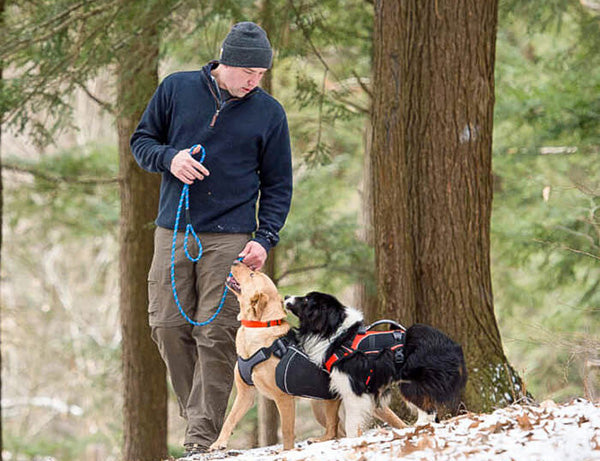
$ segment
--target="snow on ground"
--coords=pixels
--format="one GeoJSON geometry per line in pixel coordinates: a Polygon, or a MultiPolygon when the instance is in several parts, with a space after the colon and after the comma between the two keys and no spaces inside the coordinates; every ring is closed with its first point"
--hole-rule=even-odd
{"type": "Polygon", "coordinates": [[[284,452],[280,445],[243,451],[218,452],[184,458],[180,460],[293,461],[332,461],[345,460],[364,461],[393,459],[438,461],[453,460],[486,461],[490,460],[541,461],[583,461],[600,460],[600,402],[590,402],[580,398],[569,403],[559,405],[551,401],[544,402],[539,405],[515,405],[497,410],[491,414],[466,414],[439,423],[399,430],[386,428],[373,429],[361,437],[311,444],[305,441],[297,442],[295,449],[284,452]]]}

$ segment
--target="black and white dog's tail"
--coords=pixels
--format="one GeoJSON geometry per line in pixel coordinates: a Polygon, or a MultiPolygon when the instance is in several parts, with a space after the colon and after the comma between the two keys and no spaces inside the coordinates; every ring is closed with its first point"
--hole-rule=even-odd
{"type": "Polygon", "coordinates": [[[406,338],[404,347],[405,361],[398,371],[397,377],[400,383],[400,392],[407,401],[423,411],[434,415],[438,406],[443,405],[453,410],[458,404],[461,392],[465,386],[467,379],[467,371],[461,346],[439,330],[423,324],[415,324],[406,330],[406,338]]]}

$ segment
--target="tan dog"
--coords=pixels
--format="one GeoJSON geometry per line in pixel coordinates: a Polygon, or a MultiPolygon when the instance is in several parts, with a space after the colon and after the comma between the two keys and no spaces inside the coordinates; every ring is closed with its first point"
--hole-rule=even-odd
{"type": "MultiPolygon", "coordinates": [[[[262,348],[271,346],[274,341],[288,333],[290,326],[286,321],[286,312],[283,306],[283,301],[275,285],[267,275],[250,269],[244,264],[237,262],[230,268],[233,276],[226,282],[229,288],[236,296],[240,305],[239,320],[243,321],[236,335],[236,348],[238,356],[246,360],[262,348]],[[272,322],[268,327],[266,322],[272,322]]],[[[211,450],[225,449],[232,432],[236,425],[252,406],[254,402],[255,390],[275,402],[280,413],[284,451],[294,448],[295,431],[295,397],[284,392],[276,385],[275,372],[279,359],[272,356],[265,361],[255,366],[252,373],[253,386],[246,384],[240,374],[237,363],[235,367],[234,377],[237,394],[232,408],[226,419],[218,438],[211,446],[211,450]]],[[[325,435],[317,441],[331,440],[336,437],[340,400],[318,401],[320,422],[326,429],[325,435]]]]}

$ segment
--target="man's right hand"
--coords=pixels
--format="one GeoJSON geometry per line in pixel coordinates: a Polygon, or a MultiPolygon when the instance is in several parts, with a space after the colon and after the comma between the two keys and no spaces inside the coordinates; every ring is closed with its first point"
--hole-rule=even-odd
{"type": "MultiPolygon", "coordinates": [[[[210,174],[209,170],[191,156],[189,149],[183,149],[176,154],[173,158],[170,166],[170,170],[172,174],[184,183],[190,185],[197,179],[202,180],[210,174]]],[[[197,145],[191,153],[196,154],[201,151],[201,146],[197,145]]]]}

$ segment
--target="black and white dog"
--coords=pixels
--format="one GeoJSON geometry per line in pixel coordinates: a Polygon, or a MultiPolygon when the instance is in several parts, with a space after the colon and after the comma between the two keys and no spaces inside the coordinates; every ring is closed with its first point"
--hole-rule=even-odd
{"type": "Polygon", "coordinates": [[[345,408],[345,423],[346,435],[352,437],[358,436],[363,425],[377,408],[387,406],[390,385],[398,383],[401,394],[412,410],[418,413],[417,425],[436,421],[438,405],[455,406],[468,377],[461,346],[435,328],[417,323],[406,330],[392,332],[398,340],[376,350],[367,350],[356,345],[366,337],[362,313],[356,309],[344,306],[333,296],[317,292],[312,292],[302,297],[286,297],[285,306],[301,321],[295,333],[299,344],[314,363],[331,371],[330,391],[340,396],[345,408]]]}

